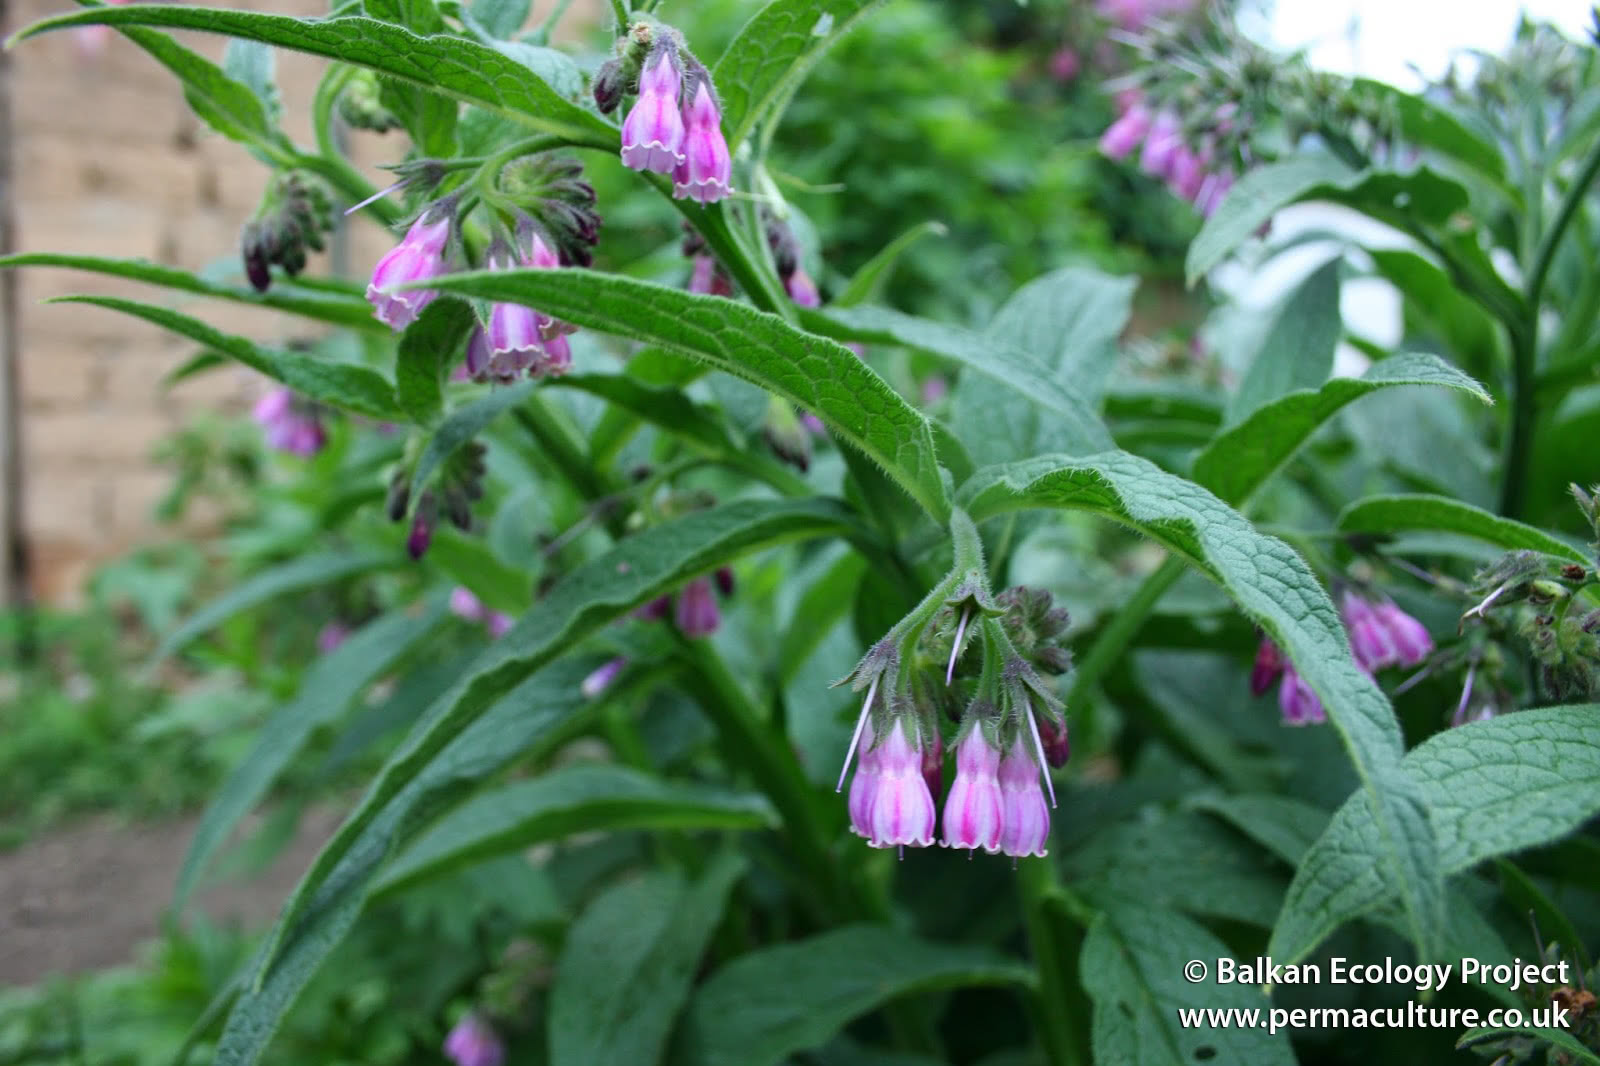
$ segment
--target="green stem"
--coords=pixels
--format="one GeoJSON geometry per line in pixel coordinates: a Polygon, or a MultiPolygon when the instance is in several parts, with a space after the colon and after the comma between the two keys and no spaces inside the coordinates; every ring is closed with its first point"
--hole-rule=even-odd
{"type": "Polygon", "coordinates": [[[1173,554],[1156,570],[1149,575],[1108,625],[1102,628],[1088,650],[1077,663],[1067,704],[1070,708],[1081,706],[1101,677],[1115,662],[1163,595],[1184,573],[1185,561],[1173,554]]]}
{"type": "Polygon", "coordinates": [[[1537,406],[1536,400],[1537,306],[1531,312],[1532,320],[1525,327],[1511,331],[1512,376],[1511,385],[1511,420],[1505,443],[1499,512],[1507,517],[1519,518],[1525,509],[1537,406]]]}
{"type": "Polygon", "coordinates": [[[630,24],[629,14],[625,0],[611,0],[612,9],[617,21],[617,33],[622,34],[630,24]]]}
{"type": "Polygon", "coordinates": [[[1087,1013],[1083,1008],[1084,995],[1074,979],[1077,970],[1074,946],[1050,900],[1059,891],[1054,866],[1048,861],[1026,860],[1019,865],[1017,876],[1026,932],[1039,977],[1037,989],[1030,995],[1030,1010],[1048,1062],[1055,1066],[1081,1066],[1090,1062],[1087,1013]]]}
{"type": "Polygon", "coordinates": [[[1530,314],[1537,315],[1540,300],[1546,279],[1563,235],[1600,170],[1600,140],[1596,140],[1585,159],[1578,176],[1568,190],[1549,229],[1543,236],[1534,256],[1533,267],[1529,273],[1526,288],[1530,314]]]}

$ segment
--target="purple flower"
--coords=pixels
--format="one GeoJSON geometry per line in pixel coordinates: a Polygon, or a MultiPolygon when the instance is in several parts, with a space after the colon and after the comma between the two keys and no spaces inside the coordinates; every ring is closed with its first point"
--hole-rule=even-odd
{"type": "Polygon", "coordinates": [[[373,305],[377,318],[397,330],[405,329],[437,294],[431,290],[392,292],[385,291],[399,285],[430,280],[446,271],[444,255],[452,230],[452,211],[438,211],[435,221],[428,221],[436,212],[429,209],[415,222],[401,242],[377,263],[365,295],[373,305]]]}
{"type": "Polygon", "coordinates": [[[1197,195],[1195,203],[1203,216],[1209,218],[1225,198],[1235,179],[1231,173],[1224,172],[1217,174],[1213,174],[1207,177],[1197,195]]]}
{"type": "Polygon", "coordinates": [[[860,746],[860,754],[855,775],[852,780],[848,800],[848,809],[851,822],[851,831],[865,838],[872,837],[872,807],[878,784],[879,757],[874,748],[875,739],[870,721],[864,715],[856,739],[860,746]]]}
{"type": "Polygon", "coordinates": [[[1143,141],[1150,131],[1152,120],[1151,113],[1141,104],[1134,104],[1107,128],[1102,135],[1099,144],[1102,153],[1112,160],[1121,160],[1143,141]]]}
{"type": "Polygon", "coordinates": [[[1001,754],[991,746],[980,727],[975,726],[958,745],[956,751],[957,773],[943,809],[943,844],[948,847],[975,850],[980,848],[992,854],[1000,850],[1002,823],[1002,798],[998,776],[1001,754]]]}
{"type": "Polygon", "coordinates": [[[638,620],[647,622],[664,620],[672,610],[672,598],[668,595],[663,595],[641,605],[633,611],[633,617],[638,620]]]}
{"type": "Polygon", "coordinates": [[[1050,818],[1040,780],[1041,768],[1019,734],[1010,749],[1000,761],[997,774],[1001,804],[1001,823],[1000,848],[1005,854],[1015,857],[1045,855],[1049,834],[1050,818]]]}
{"type": "MultiPolygon", "coordinates": [[[[488,325],[480,342],[475,332],[468,349],[468,367],[474,377],[508,383],[524,373],[534,376],[561,373],[571,365],[570,348],[564,335],[568,328],[533,308],[518,303],[498,302],[491,306],[488,325]]],[[[559,257],[536,232],[529,235],[531,252],[520,265],[544,269],[560,267],[559,257]]],[[[503,248],[489,254],[489,267],[496,270],[509,269],[514,265],[503,248]]]]}
{"type": "Polygon", "coordinates": [[[1079,54],[1072,48],[1064,46],[1055,51],[1050,57],[1049,68],[1052,78],[1059,82],[1066,83],[1075,79],[1081,70],[1081,60],[1079,54]]]}
{"type": "Polygon", "coordinates": [[[491,639],[498,639],[513,627],[515,620],[512,616],[503,612],[490,611],[485,620],[485,627],[491,639]]]}
{"type": "Polygon", "coordinates": [[[1250,678],[1250,687],[1252,695],[1259,697],[1269,690],[1278,679],[1285,667],[1285,660],[1277,645],[1269,639],[1263,638],[1260,642],[1250,678]]]}
{"type": "Polygon", "coordinates": [[[627,664],[626,658],[616,657],[606,662],[586,676],[580,685],[580,691],[584,698],[593,700],[602,694],[615,680],[627,664]]]}
{"type": "Polygon", "coordinates": [[[448,602],[449,611],[463,619],[472,622],[483,622],[486,617],[486,610],[477,596],[464,586],[456,586],[451,591],[448,602]]]}
{"type": "Polygon", "coordinates": [[[264,395],[255,406],[252,416],[262,428],[268,447],[303,457],[315,455],[325,445],[326,435],[313,406],[303,401],[288,387],[279,387],[264,395]]]}
{"type": "Polygon", "coordinates": [[[349,627],[337,621],[330,621],[321,628],[316,637],[316,649],[321,654],[329,654],[340,646],[348,637],[351,631],[349,627]]]}
{"type": "Polygon", "coordinates": [[[695,639],[707,636],[715,632],[721,621],[713,588],[708,578],[701,577],[689,581],[679,592],[676,599],[674,619],[679,630],[688,638],[695,639]]]}
{"type": "Polygon", "coordinates": [[[505,1048],[493,1028],[476,1013],[467,1013],[450,1031],[443,1046],[444,1053],[458,1066],[502,1066],[505,1056],[505,1048]]]}
{"type": "Polygon", "coordinates": [[[460,370],[466,378],[473,380],[484,380],[487,375],[490,357],[490,349],[486,333],[480,325],[474,329],[468,341],[464,363],[460,370]]]}
{"type": "Polygon", "coordinates": [[[805,308],[818,308],[821,302],[819,292],[814,282],[803,269],[797,267],[785,282],[787,293],[796,304],[805,308]]]}
{"type": "Polygon", "coordinates": [[[1347,629],[1353,654],[1358,665],[1370,674],[1382,668],[1399,662],[1399,657],[1387,630],[1375,612],[1372,604],[1351,589],[1345,589],[1340,598],[1340,613],[1347,629]]]}
{"type": "Polygon", "coordinates": [[[922,772],[923,756],[920,744],[907,737],[907,730],[915,728],[915,724],[903,720],[892,722],[886,736],[876,746],[877,764],[873,793],[870,805],[870,831],[867,842],[874,847],[926,846],[932,843],[935,823],[935,803],[922,772]]]}
{"type": "Polygon", "coordinates": [[[1279,688],[1279,703],[1285,724],[1298,726],[1326,722],[1326,713],[1318,697],[1291,664],[1285,666],[1279,688]]]}
{"type": "Polygon", "coordinates": [[[621,157],[625,165],[633,169],[669,175],[686,159],[682,150],[685,138],[685,129],[678,102],[682,79],[668,48],[656,52],[653,63],[641,74],[639,95],[622,126],[621,157]]]}
{"type": "Polygon", "coordinates": [[[1407,613],[1392,601],[1386,600],[1373,605],[1373,613],[1379,625],[1384,629],[1395,652],[1400,665],[1409,666],[1418,665],[1432,653],[1434,645],[1430,635],[1421,622],[1407,613]]]}
{"type": "Polygon", "coordinates": [[[1204,157],[1181,144],[1173,153],[1168,169],[1168,181],[1173,192],[1181,198],[1194,202],[1198,196],[1207,175],[1204,157]]]}
{"type": "Polygon", "coordinates": [[[1054,768],[1065,766],[1070,759],[1071,748],[1068,730],[1064,722],[1059,724],[1050,717],[1041,717],[1037,723],[1041,737],[1041,745],[1047,765],[1054,768]]]}
{"type": "Polygon", "coordinates": [[[1150,126],[1139,161],[1140,168],[1152,177],[1167,179],[1174,156],[1183,145],[1180,122],[1175,114],[1169,111],[1162,111],[1156,115],[1150,126]]]}
{"type": "Polygon", "coordinates": [[[727,288],[726,281],[720,278],[716,260],[711,255],[695,255],[692,260],[688,291],[692,293],[705,294],[731,295],[731,290],[727,288]]]}
{"type": "Polygon", "coordinates": [[[684,116],[687,128],[682,143],[683,157],[673,170],[674,197],[691,199],[703,203],[713,203],[730,194],[731,156],[722,132],[720,110],[712,96],[708,78],[700,78],[693,99],[684,116]]]}

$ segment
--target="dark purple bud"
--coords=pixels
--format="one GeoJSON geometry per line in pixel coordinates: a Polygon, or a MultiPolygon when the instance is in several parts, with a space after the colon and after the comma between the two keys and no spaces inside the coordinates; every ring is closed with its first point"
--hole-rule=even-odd
{"type": "Polygon", "coordinates": [[[710,581],[702,577],[689,581],[678,594],[675,606],[675,623],[684,636],[693,639],[709,636],[720,626],[720,615],[710,581]]]}
{"type": "Polygon", "coordinates": [[[636,619],[647,622],[664,620],[671,613],[672,601],[670,596],[660,596],[642,605],[634,610],[633,615],[636,619]]]}
{"type": "Polygon", "coordinates": [[[1071,752],[1068,730],[1064,722],[1059,723],[1048,716],[1038,716],[1037,723],[1045,758],[1049,765],[1054,768],[1061,768],[1069,761],[1071,752]]]}
{"type": "Polygon", "coordinates": [[[733,595],[735,587],[735,576],[731,568],[725,566],[717,569],[713,576],[717,589],[724,598],[729,598],[733,595]]]}
{"type": "Polygon", "coordinates": [[[1259,646],[1251,674],[1250,685],[1252,695],[1259,696],[1267,692],[1278,679],[1284,668],[1284,661],[1281,653],[1275,643],[1264,637],[1259,646]]]}
{"type": "Polygon", "coordinates": [[[944,746],[941,734],[936,728],[933,733],[932,742],[923,748],[921,770],[923,779],[933,797],[942,796],[942,780],[944,764],[944,746]]]}
{"type": "Polygon", "coordinates": [[[256,291],[265,293],[270,288],[271,278],[267,256],[257,243],[252,242],[249,233],[251,227],[247,227],[244,246],[242,252],[244,269],[249,282],[256,291]]]}
{"type": "Polygon", "coordinates": [[[621,61],[613,59],[601,66],[594,77],[592,84],[592,92],[598,110],[603,114],[609,114],[615,110],[623,98],[626,86],[621,61]]]}
{"type": "Polygon", "coordinates": [[[433,492],[425,492],[419,501],[406,543],[407,552],[414,561],[420,560],[429,548],[437,520],[438,504],[433,492]]]}

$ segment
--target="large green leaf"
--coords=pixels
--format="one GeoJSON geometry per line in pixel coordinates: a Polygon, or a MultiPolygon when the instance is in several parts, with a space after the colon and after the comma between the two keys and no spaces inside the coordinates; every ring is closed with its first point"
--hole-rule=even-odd
{"type": "Polygon", "coordinates": [[[772,0],[749,20],[714,65],[712,73],[720,98],[729,147],[736,150],[758,122],[775,117],[776,110],[787,101],[821,55],[881,0],[772,0]]]}
{"type": "Polygon", "coordinates": [[[718,297],[700,295],[590,270],[530,270],[467,272],[438,279],[433,288],[491,300],[525,303],[561,320],[683,352],[779,395],[819,415],[841,439],[869,456],[930,513],[941,517],[948,509],[928,421],[844,346],[797,329],[779,317],[718,297]]]}
{"type": "Polygon", "coordinates": [[[1225,422],[1232,424],[1294,389],[1316,389],[1326,381],[1331,370],[1342,325],[1339,304],[1341,258],[1337,256],[1313,272],[1283,298],[1263,319],[1264,330],[1243,378],[1228,405],[1225,422]]]}
{"type": "MultiPolygon", "coordinates": [[[[1440,869],[1446,874],[1463,871],[1485,860],[1560,839],[1600,813],[1600,704],[1530,710],[1452,729],[1430,738],[1407,755],[1401,766],[1419,785],[1437,837],[1440,869]]],[[[1380,860],[1385,847],[1367,798],[1358,795],[1345,803],[1300,865],[1267,951],[1287,963],[1304,957],[1338,926],[1390,900],[1397,892],[1392,866],[1380,860]]]]}
{"type": "Polygon", "coordinates": [[[603,893],[572,925],[557,965],[548,1015],[551,1066],[632,1066],[659,1061],[673,1025],[689,994],[700,960],[726,906],[729,893],[746,868],[743,860],[723,853],[693,885],[674,871],[653,871],[603,893]]]}
{"type": "Polygon", "coordinates": [[[382,375],[369,368],[349,363],[334,362],[295,352],[269,349],[240,336],[227,334],[193,317],[164,308],[120,298],[84,295],[56,298],[51,303],[85,303],[132,315],[172,331],[222,353],[289,387],[308,399],[382,420],[394,420],[401,416],[392,387],[382,375]]]}
{"type": "Polygon", "coordinates": [[[1235,952],[1203,927],[1176,913],[1137,902],[1137,893],[1125,901],[1116,901],[1092,922],[1082,948],[1079,967],[1085,989],[1094,1004],[1092,1030],[1094,1061],[1100,1066],[1187,1066],[1204,1061],[1255,1066],[1293,1066],[1295,1060],[1286,1032],[1273,1033],[1248,1025],[1184,1027],[1179,1008],[1264,1009],[1269,1006],[1254,985],[1216,982],[1214,974],[1197,984],[1187,980],[1185,964],[1197,959],[1209,964],[1235,952]]]}
{"type": "Polygon", "coordinates": [[[576,765],[556,769],[531,780],[517,781],[479,794],[447,816],[386,867],[377,891],[388,891],[483,858],[581,832],[632,830],[759,829],[775,825],[774,809],[759,794],[734,792],[709,786],[664,780],[629,768],[605,765],[576,765]]]}
{"type": "Polygon", "coordinates": [[[1098,451],[1110,445],[1109,435],[1086,398],[1061,382],[1037,356],[983,334],[878,307],[860,307],[808,313],[802,317],[805,322],[852,340],[912,347],[955,362],[966,370],[994,380],[1011,390],[1011,403],[1023,398],[1049,415],[1066,448],[1075,452],[1098,451]]]}
{"type": "Polygon", "coordinates": [[[1283,208],[1301,200],[1324,199],[1362,210],[1381,219],[1403,209],[1415,220],[1439,224],[1467,205],[1465,188],[1425,167],[1409,171],[1355,170],[1329,154],[1303,152],[1249,171],[1235,184],[1189,246],[1185,267],[1188,284],[1193,285],[1283,208]]]}
{"type": "Polygon", "coordinates": [[[401,335],[396,357],[396,396],[399,406],[417,423],[430,426],[439,416],[443,406],[442,389],[446,370],[477,321],[472,309],[465,301],[445,299],[432,301],[401,335]]]}
{"type": "Polygon", "coordinates": [[[1405,139],[1439,152],[1471,167],[1493,180],[1502,181],[1505,175],[1504,161],[1496,146],[1473,131],[1441,105],[1420,94],[1405,91],[1375,79],[1355,78],[1352,85],[1357,92],[1378,97],[1397,116],[1401,134],[1405,139]]]}
{"type": "Polygon", "coordinates": [[[1360,378],[1334,378],[1319,388],[1296,390],[1255,409],[1248,417],[1220,433],[1194,458],[1193,478],[1231,504],[1242,505],[1296,453],[1315,431],[1344,406],[1378,389],[1406,385],[1438,385],[1465,391],[1486,403],[1493,402],[1481,385],[1434,355],[1404,352],[1375,364],[1360,378]]]}
{"type": "Polygon", "coordinates": [[[14,34],[7,44],[51,30],[100,23],[116,26],[156,26],[204,31],[258,41],[365,67],[420,88],[433,90],[592,147],[613,148],[619,143],[616,129],[594,113],[557,94],[529,67],[498,50],[465,39],[446,35],[420,36],[400,26],[361,16],[308,19],[250,11],[154,4],[122,7],[103,7],[42,20],[14,34]]]}
{"type": "Polygon", "coordinates": [[[1345,533],[1387,534],[1426,531],[1439,531],[1459,534],[1512,550],[1532,550],[1585,565],[1590,562],[1583,551],[1541,530],[1448,497],[1425,494],[1395,494],[1370,497],[1351,504],[1338,516],[1337,529],[1345,533]]]}
{"type": "Polygon", "coordinates": [[[164,638],[152,657],[152,662],[160,660],[237,613],[290,592],[324,586],[337,581],[387,567],[401,565],[404,557],[371,551],[336,550],[312,555],[302,556],[260,572],[241,582],[220,597],[194,613],[164,638]]]}
{"type": "Polygon", "coordinates": [[[1443,887],[1436,846],[1418,785],[1401,769],[1402,739],[1390,705],[1374,682],[1354,664],[1337,611],[1305,562],[1281,540],[1258,533],[1244,518],[1206,490],[1127,453],[1111,452],[1079,459],[1052,455],[979,471],[958,495],[975,520],[1016,509],[1054,507],[1085,509],[1137,529],[1185,559],[1217,583],[1283,649],[1324,704],[1363,784],[1362,801],[1371,806],[1379,832],[1375,855],[1390,880],[1399,887],[1408,926],[1424,957],[1431,957],[1441,939],[1443,887]]]}
{"type": "Polygon", "coordinates": [[[291,281],[276,280],[270,292],[260,294],[250,288],[215,284],[185,271],[139,259],[125,259],[46,253],[26,253],[0,258],[0,268],[39,266],[77,269],[144,282],[199,295],[277,309],[339,326],[389,334],[390,328],[375,318],[369,305],[357,295],[345,298],[329,291],[300,289],[291,281]]]}
{"type": "MultiPolygon", "coordinates": [[[[319,855],[287,905],[271,944],[277,944],[373,821],[381,815],[389,801],[426,770],[439,752],[489,709],[509,689],[589,635],[630,610],[745,552],[797,539],[856,531],[850,516],[840,504],[826,500],[741,500],[649,528],[569,573],[505,635],[488,648],[468,675],[433,705],[377,777],[361,803],[319,855]]],[[[269,944],[266,966],[271,967],[275,953],[269,944]]]]}
{"type": "Polygon", "coordinates": [[[173,908],[181,911],[206,865],[243,818],[254,807],[318,729],[338,719],[361,692],[405,657],[416,643],[435,630],[445,614],[440,604],[419,615],[391,614],[365,626],[306,671],[296,698],[275,712],[263,725],[251,748],[220,787],[203,814],[178,875],[173,908]]]}
{"type": "Polygon", "coordinates": [[[801,942],[757,950],[724,966],[694,995],[681,1037],[682,1060],[704,1066],[772,1066],[792,1054],[822,1045],[849,1021],[896,997],[918,992],[978,985],[1029,985],[1032,971],[986,949],[971,946],[935,944],[880,926],[859,925],[839,928],[801,942]]]}
{"type": "Polygon", "coordinates": [[[574,718],[590,705],[579,692],[582,677],[597,664],[595,660],[558,663],[517,685],[437,752],[420,773],[414,774],[346,842],[347,846],[299,912],[284,914],[271,940],[248,966],[242,990],[227,1019],[215,1055],[216,1066],[250,1066],[260,1060],[287,1011],[330,954],[350,931],[366,903],[370,882],[385,859],[430,819],[506,764],[566,734],[574,718]]]}

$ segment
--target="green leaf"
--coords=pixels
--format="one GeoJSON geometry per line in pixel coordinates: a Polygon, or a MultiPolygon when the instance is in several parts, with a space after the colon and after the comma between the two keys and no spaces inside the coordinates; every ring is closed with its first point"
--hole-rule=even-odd
{"type": "Polygon", "coordinates": [[[1293,798],[1271,794],[1198,795],[1188,805],[1194,809],[1215,815],[1264,846],[1290,867],[1296,866],[1327,826],[1331,815],[1327,810],[1293,798]]]}
{"type": "Polygon", "coordinates": [[[208,59],[186,48],[165,34],[129,25],[118,27],[124,35],[169,69],[182,83],[186,101],[198,117],[223,136],[262,151],[269,162],[280,162],[289,157],[290,145],[274,125],[268,109],[252,87],[234,78],[208,59]]]}
{"type": "Polygon", "coordinates": [[[6,45],[51,30],[101,23],[119,27],[144,25],[198,30],[263,42],[365,67],[418,87],[443,93],[584,145],[613,150],[618,144],[617,130],[599,116],[558,95],[523,64],[487,46],[449,35],[421,36],[382,21],[359,16],[307,19],[249,11],[141,3],[135,6],[98,8],[42,20],[14,34],[6,45]]]}
{"type": "Polygon", "coordinates": [[[842,291],[831,301],[830,306],[841,308],[853,307],[876,298],[903,253],[924,236],[932,235],[942,237],[948,235],[948,229],[942,222],[928,220],[914,226],[902,233],[856,270],[842,291]]]}
{"type": "Polygon", "coordinates": [[[1387,534],[1418,531],[1441,531],[1460,534],[1510,550],[1532,550],[1588,566],[1589,560],[1581,550],[1541,530],[1448,497],[1425,494],[1395,494],[1370,497],[1350,504],[1340,515],[1335,527],[1342,533],[1387,534]]]}
{"type": "Polygon", "coordinates": [[[1377,273],[1399,288],[1408,301],[1408,310],[1447,343],[1449,352],[1468,366],[1483,372],[1495,364],[1497,323],[1488,309],[1462,291],[1444,270],[1415,252],[1398,249],[1370,248],[1365,250],[1372,260],[1377,273]]]}
{"type": "Polygon", "coordinates": [[[1229,401],[1225,422],[1234,424],[1259,408],[1296,389],[1316,389],[1326,381],[1331,370],[1342,325],[1339,304],[1341,258],[1337,256],[1312,273],[1269,312],[1263,323],[1265,330],[1240,385],[1229,401]]]}
{"type": "Polygon", "coordinates": [[[604,892],[573,924],[557,964],[548,1017],[551,1066],[631,1066],[659,1061],[676,1018],[688,997],[700,960],[726,906],[729,893],[746,868],[742,859],[723,853],[692,886],[676,871],[654,871],[604,892]]]}
{"type": "MultiPolygon", "coordinates": [[[[1448,730],[1425,741],[1405,757],[1402,766],[1409,779],[1418,782],[1437,837],[1440,869],[1448,876],[1488,859],[1550,842],[1572,832],[1600,812],[1600,705],[1577,705],[1518,712],[1448,730]]],[[[1267,952],[1290,963],[1304,957],[1340,924],[1368,912],[1397,894],[1391,866],[1380,860],[1383,848],[1368,797],[1357,795],[1345,803],[1299,867],[1267,952]]]]}
{"type": "Polygon", "coordinates": [[[467,588],[489,609],[515,615],[527,610],[533,598],[533,572],[542,564],[536,559],[523,560],[524,569],[504,562],[494,552],[484,538],[463,533],[451,525],[441,524],[434,532],[428,551],[429,562],[456,583],[467,588]]]}
{"type": "Polygon", "coordinates": [[[374,892],[388,892],[490,856],[581,833],[633,830],[767,829],[776,825],[776,813],[762,796],[696,784],[668,781],[618,765],[574,765],[556,769],[530,780],[517,781],[480,794],[446,816],[387,867],[374,892]]]}
{"type": "Polygon", "coordinates": [[[683,352],[770,391],[819,415],[841,439],[870,457],[931,514],[942,517],[948,507],[928,421],[851,352],[835,342],[799,330],[781,318],[723,298],[696,294],[593,271],[528,269],[455,274],[436,279],[435,289],[486,299],[524,303],[563,321],[683,352]]]}
{"type": "Polygon", "coordinates": [[[788,100],[822,54],[880,2],[876,0],[772,0],[748,21],[713,67],[712,76],[719,93],[729,149],[735,152],[757,123],[775,118],[780,105],[788,100]]]}
{"type": "MultiPolygon", "coordinates": [[[[1496,1028],[1482,1027],[1471,1029],[1458,1038],[1456,1045],[1457,1049],[1466,1048],[1481,1041],[1499,1038],[1520,1036],[1538,1038],[1576,1057],[1565,1061],[1593,1066],[1600,1066],[1600,1056],[1583,1045],[1565,1029],[1539,1028],[1529,1026],[1519,1028],[1501,1027],[1496,1028]]],[[[1549,1061],[1557,1061],[1552,1057],[1549,1061]]]]}
{"type": "Polygon", "coordinates": [[[351,363],[333,362],[299,353],[265,348],[243,337],[224,333],[193,317],[164,308],[120,298],[84,295],[53,298],[50,303],[82,303],[118,311],[149,321],[224,354],[289,387],[311,400],[385,421],[400,418],[392,387],[379,372],[351,363]]]}
{"type": "Polygon", "coordinates": [[[369,305],[358,297],[346,299],[321,290],[296,290],[294,283],[276,279],[272,290],[263,294],[249,288],[219,285],[200,278],[188,272],[138,259],[122,259],[48,253],[24,253],[0,258],[0,268],[39,266],[77,269],[154,284],[177,290],[241,303],[273,308],[335,325],[389,335],[390,328],[375,318],[369,305]]]}
{"type": "Polygon", "coordinates": [[[1505,176],[1504,162],[1498,149],[1469,128],[1443,107],[1418,94],[1406,92],[1384,82],[1359,77],[1352,80],[1353,88],[1359,93],[1375,96],[1398,117],[1400,131],[1404,139],[1439,152],[1469,166],[1495,181],[1503,181],[1505,176]]]}
{"type": "Polygon", "coordinates": [[[178,875],[173,908],[181,913],[207,863],[245,816],[257,804],[318,729],[336,720],[365,688],[389,671],[415,644],[434,631],[446,613],[437,604],[421,615],[390,614],[363,627],[332,652],[307,669],[295,699],[278,710],[263,724],[251,748],[215,794],[200,821],[178,875]]]}
{"type": "MultiPolygon", "coordinates": [[[[850,514],[835,502],[817,499],[772,501],[751,499],[734,502],[649,528],[567,574],[508,632],[487,649],[469,674],[433,705],[377,777],[363,801],[319,855],[284,910],[274,944],[311,903],[311,899],[389,801],[427,768],[440,751],[487,711],[501,695],[577,643],[630,610],[745,552],[802,538],[842,534],[855,529],[850,514]]],[[[266,966],[270,967],[275,953],[269,945],[266,966]]]]}
{"type": "Polygon", "coordinates": [[[773,1066],[795,1053],[820,1046],[852,1020],[890,1000],[910,994],[952,988],[986,985],[1030,986],[1033,972],[987,949],[964,945],[934,944],[881,926],[855,925],[836,929],[803,941],[758,950],[737,959],[720,969],[699,989],[690,1006],[681,1036],[681,1060],[704,1066],[773,1066]]]}
{"type": "Polygon", "coordinates": [[[530,0],[472,0],[469,10],[472,16],[492,35],[499,38],[507,38],[520,29],[527,21],[532,5],[530,0]]]}
{"type": "Polygon", "coordinates": [[[1111,452],[1079,459],[1053,455],[979,471],[958,495],[975,521],[1015,509],[1050,507],[1085,509],[1130,526],[1183,557],[1218,584],[1283,649],[1323,703],[1363,784],[1362,801],[1371,806],[1380,840],[1373,859],[1400,890],[1408,927],[1423,956],[1431,958],[1441,940],[1443,887],[1435,841],[1418,785],[1401,768],[1402,740],[1391,706],[1372,680],[1355,665],[1337,612],[1305,562],[1281,540],[1258,533],[1243,517],[1202,488],[1127,453],[1111,452]]]}
{"type": "Polygon", "coordinates": [[[1481,385],[1434,355],[1404,352],[1375,364],[1360,378],[1336,378],[1315,389],[1298,389],[1256,408],[1248,416],[1220,433],[1194,458],[1193,479],[1234,505],[1244,505],[1341,407],[1382,388],[1410,385],[1438,385],[1466,392],[1485,403],[1493,402],[1481,385]]]}
{"type": "Polygon", "coordinates": [[[1354,170],[1331,155],[1306,152],[1249,171],[1236,183],[1190,244],[1184,268],[1190,286],[1220,263],[1284,207],[1303,200],[1324,199],[1364,211],[1381,221],[1403,212],[1418,221],[1440,224],[1467,205],[1465,188],[1425,167],[1410,171],[1354,170]]]}
{"type": "Polygon", "coordinates": [[[910,347],[957,363],[967,370],[995,380],[1051,415],[1069,450],[1089,452],[1109,447],[1110,436],[1086,399],[1062,383],[1033,355],[978,333],[877,307],[863,307],[805,314],[802,320],[844,335],[845,339],[910,347]]]}
{"type": "Polygon", "coordinates": [[[590,705],[579,694],[581,680],[597,661],[579,661],[557,665],[521,682],[440,750],[419,773],[413,774],[349,840],[346,848],[299,912],[285,912],[270,940],[249,964],[243,989],[228,1017],[214,1057],[218,1066],[252,1066],[260,1059],[293,1002],[360,917],[371,880],[386,857],[441,810],[512,761],[567,734],[573,720],[590,705]],[[269,948],[281,945],[282,950],[269,958],[269,948]]]}
{"type": "Polygon", "coordinates": [[[538,381],[524,381],[510,386],[493,388],[486,394],[455,409],[437,425],[424,448],[412,475],[412,502],[414,506],[433,472],[461,447],[474,438],[500,415],[526,401],[537,387],[538,381]]]}
{"type": "Polygon", "coordinates": [[[276,81],[275,54],[270,47],[254,41],[232,40],[224,51],[222,70],[228,76],[251,90],[260,102],[270,124],[275,125],[281,117],[282,105],[281,96],[276,81]]]}
{"type": "Polygon", "coordinates": [[[387,553],[336,550],[314,555],[306,555],[262,571],[235,585],[226,593],[192,615],[166,636],[150,658],[154,664],[239,612],[290,592],[327,585],[344,579],[402,563],[404,559],[387,553]]]}
{"type": "Polygon", "coordinates": [[[401,336],[396,357],[396,398],[400,407],[418,424],[426,426],[435,423],[442,410],[442,381],[452,361],[476,323],[472,308],[465,301],[446,299],[432,301],[401,336]]]}
{"type": "Polygon", "coordinates": [[[1201,926],[1177,913],[1133,902],[1115,902],[1093,921],[1082,945],[1079,967],[1085,989],[1093,1003],[1092,1042],[1097,1066],[1188,1066],[1203,1061],[1254,1066],[1292,1066],[1296,1062],[1286,1032],[1271,1034],[1263,1027],[1184,1027],[1179,1020],[1178,1008],[1263,1009],[1269,1007],[1256,986],[1216,982],[1214,974],[1198,985],[1185,980],[1185,963],[1195,959],[1205,961],[1234,956],[1233,950],[1201,926]]]}

